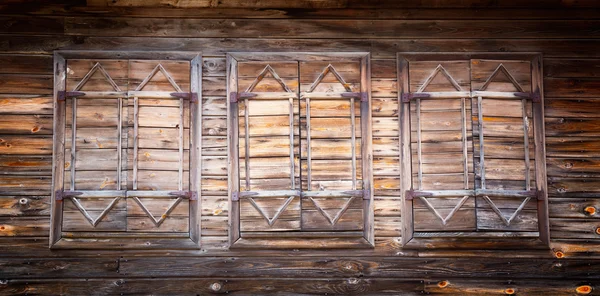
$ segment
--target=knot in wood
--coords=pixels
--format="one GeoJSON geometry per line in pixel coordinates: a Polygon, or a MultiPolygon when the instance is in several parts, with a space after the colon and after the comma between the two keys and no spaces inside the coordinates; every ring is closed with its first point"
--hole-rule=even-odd
{"type": "Polygon", "coordinates": [[[593,206],[588,206],[584,208],[584,213],[587,215],[591,216],[596,214],[596,208],[593,206]]]}
{"type": "Polygon", "coordinates": [[[28,204],[29,202],[30,201],[26,198],[22,198],[19,200],[19,204],[23,206],[28,204]]]}
{"type": "Polygon", "coordinates": [[[443,281],[441,281],[437,283],[438,287],[443,288],[447,287],[449,284],[449,282],[445,280],[443,281]]]}
{"type": "Polygon", "coordinates": [[[598,227],[595,229],[595,233],[598,235],[600,235],[600,227],[598,227]]]}
{"type": "Polygon", "coordinates": [[[512,288],[509,288],[505,289],[504,293],[507,295],[511,295],[515,294],[516,290],[512,288]]]}
{"type": "Polygon", "coordinates": [[[347,280],[348,284],[355,285],[359,283],[359,280],[356,278],[350,278],[347,280]]]}
{"type": "Polygon", "coordinates": [[[578,294],[586,295],[589,294],[593,291],[593,288],[589,285],[583,285],[576,288],[577,295],[578,294]]]}
{"type": "Polygon", "coordinates": [[[222,286],[221,283],[217,282],[210,284],[210,288],[211,290],[216,292],[221,290],[222,286]]]}
{"type": "Polygon", "coordinates": [[[564,258],[564,256],[565,256],[563,252],[559,250],[560,251],[556,251],[554,254],[556,258],[564,258]]]}

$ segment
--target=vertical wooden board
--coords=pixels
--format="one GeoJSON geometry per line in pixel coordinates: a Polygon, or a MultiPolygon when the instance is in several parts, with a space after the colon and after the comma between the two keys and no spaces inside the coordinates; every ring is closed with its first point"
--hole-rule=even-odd
{"type": "Polygon", "coordinates": [[[454,61],[410,61],[407,76],[410,80],[409,84],[410,88],[404,91],[413,93],[419,91],[423,92],[458,91],[451,80],[444,75],[443,68],[460,88],[461,92],[470,90],[469,62],[465,60],[456,60],[454,61]]]}
{"type": "Polygon", "coordinates": [[[258,197],[252,199],[256,205],[255,205],[248,199],[242,199],[240,203],[240,226],[242,232],[251,231],[287,231],[300,230],[300,212],[301,206],[299,197],[295,197],[290,201],[290,197],[266,197],[262,198],[258,197]]]}
{"type": "Polygon", "coordinates": [[[190,61],[145,60],[129,60],[129,85],[128,90],[158,91],[177,92],[181,91],[185,92],[189,92],[190,88],[190,61]],[[140,88],[141,83],[147,80],[147,83],[140,88]],[[163,69],[157,68],[160,65],[163,69]]]}
{"type": "Polygon", "coordinates": [[[532,79],[531,72],[531,62],[524,60],[520,61],[516,60],[497,60],[473,59],[471,62],[471,84],[472,90],[481,90],[489,79],[490,81],[485,89],[487,91],[518,92],[518,91],[531,92],[532,79]],[[490,78],[501,65],[512,76],[512,80],[501,68],[497,73],[497,75],[490,80],[490,78]],[[519,86],[515,86],[513,79],[517,82],[519,86]]]}
{"type": "Polygon", "coordinates": [[[67,61],[67,70],[66,90],[69,91],[77,90],[82,91],[116,91],[115,86],[120,90],[125,91],[127,88],[128,62],[125,60],[98,60],[76,59],[71,59],[67,61]],[[102,69],[93,67],[98,63],[102,69]],[[102,71],[103,68],[106,72],[108,79],[102,71]],[[88,81],[83,81],[84,78],[88,81]]]}

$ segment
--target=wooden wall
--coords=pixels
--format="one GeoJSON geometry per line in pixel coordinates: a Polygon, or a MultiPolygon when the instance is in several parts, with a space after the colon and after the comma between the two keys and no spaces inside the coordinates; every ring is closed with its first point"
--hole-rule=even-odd
{"type": "Polygon", "coordinates": [[[597,293],[600,288],[600,88],[600,16],[593,1],[497,1],[451,1],[443,8],[435,1],[276,1],[271,6],[256,0],[253,7],[240,7],[245,1],[198,1],[191,9],[174,0],[169,9],[135,7],[138,1],[89,1],[93,6],[74,0],[59,4],[34,4],[11,0],[0,5],[0,192],[0,294],[81,294],[154,293],[158,294],[253,293],[324,293],[456,294],[466,292],[481,294],[576,294],[597,293]],[[52,251],[48,249],[52,147],[52,51],[60,49],[95,50],[177,50],[202,51],[204,56],[203,74],[202,249],[197,251],[163,250],[120,251],[116,250],[74,250],[52,251]],[[372,54],[373,133],[376,249],[357,251],[228,251],[228,210],[226,156],[225,53],[237,51],[364,51],[372,54]],[[400,248],[400,191],[398,145],[398,114],[395,53],[401,52],[543,52],[547,164],[550,205],[551,246],[550,250],[456,250],[460,242],[448,239],[447,249],[408,250],[400,248]],[[424,8],[428,3],[438,8],[424,8]]]}

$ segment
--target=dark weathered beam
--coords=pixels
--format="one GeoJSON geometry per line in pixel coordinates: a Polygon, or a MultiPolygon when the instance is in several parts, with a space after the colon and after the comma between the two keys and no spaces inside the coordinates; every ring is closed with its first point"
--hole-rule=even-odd
{"type": "MultiPolygon", "coordinates": [[[[511,22],[490,20],[381,20],[332,20],[320,19],[302,20],[290,19],[286,20],[242,19],[173,19],[151,18],[114,18],[66,17],[65,22],[65,35],[138,37],[153,36],[215,38],[283,38],[287,39],[304,38],[325,38],[329,39],[358,38],[380,39],[389,38],[422,38],[435,39],[460,38],[464,39],[485,38],[597,38],[600,34],[596,29],[600,25],[600,21],[591,20],[583,21],[575,20],[571,21],[539,20],[516,20],[511,22]]],[[[26,31],[36,33],[35,29],[26,31]]],[[[38,32],[45,35],[49,32],[38,32]]],[[[0,31],[6,33],[6,29],[0,31]]]]}

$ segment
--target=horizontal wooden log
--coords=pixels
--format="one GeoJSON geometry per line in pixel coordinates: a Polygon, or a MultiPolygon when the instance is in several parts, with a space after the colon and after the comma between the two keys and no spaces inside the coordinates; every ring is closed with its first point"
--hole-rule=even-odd
{"type": "Polygon", "coordinates": [[[21,217],[0,217],[0,237],[13,237],[36,236],[47,236],[49,232],[49,218],[46,216],[23,216],[21,217]]]}
{"type": "Polygon", "coordinates": [[[590,98],[576,97],[574,98],[549,98],[545,99],[545,116],[549,118],[556,117],[595,118],[599,116],[598,98],[590,98]]]}
{"type": "MultiPolygon", "coordinates": [[[[41,294],[52,294],[52,292],[60,290],[67,294],[94,295],[144,293],[151,293],[155,295],[166,295],[170,294],[185,295],[224,293],[235,295],[251,293],[265,295],[276,293],[309,294],[331,294],[374,293],[382,295],[392,295],[400,293],[404,295],[418,295],[423,289],[423,282],[419,280],[363,279],[348,278],[332,279],[283,279],[279,278],[267,279],[231,279],[221,278],[187,279],[178,278],[152,279],[147,278],[132,280],[125,278],[118,279],[64,280],[59,281],[51,280],[10,280],[0,288],[0,292],[11,294],[19,294],[25,291],[34,291],[41,294]]],[[[568,291],[565,286],[561,291],[568,291]]]]}
{"type": "Polygon", "coordinates": [[[491,36],[498,38],[558,38],[562,37],[577,38],[585,38],[597,36],[594,28],[598,25],[593,21],[514,21],[510,23],[494,21],[480,21],[476,22],[462,21],[436,21],[436,31],[429,30],[430,21],[358,20],[317,20],[305,21],[289,20],[285,22],[257,19],[253,20],[233,19],[210,20],[180,19],[128,19],[94,18],[66,17],[65,22],[65,33],[69,35],[125,36],[145,36],[168,35],[174,37],[222,37],[241,38],[254,36],[266,38],[291,37],[288,32],[293,29],[296,34],[309,38],[354,38],[358,37],[381,38],[399,37],[404,38],[419,38],[423,32],[429,32],[428,37],[433,38],[483,38],[491,36]],[[191,31],[183,28],[193,27],[199,29],[191,31]]]}
{"type": "Polygon", "coordinates": [[[47,115],[52,115],[53,111],[53,99],[50,97],[26,96],[2,96],[0,99],[0,113],[5,114],[24,114],[47,115]]]}
{"type": "Polygon", "coordinates": [[[0,74],[0,88],[2,94],[39,95],[50,95],[52,92],[53,86],[52,82],[53,80],[51,75],[38,75],[16,74],[0,74]]]}
{"type": "MultiPolygon", "coordinates": [[[[346,8],[330,9],[321,6],[316,8],[317,3],[301,1],[293,4],[283,3],[289,5],[296,5],[300,7],[282,7],[259,10],[250,7],[246,8],[237,6],[226,8],[218,7],[204,8],[209,6],[208,0],[191,3],[171,2],[167,10],[157,5],[151,7],[129,6],[73,6],[61,3],[46,3],[33,5],[6,5],[0,6],[0,11],[4,14],[70,16],[112,16],[135,17],[151,17],[159,15],[163,18],[197,17],[202,18],[267,18],[274,19],[301,18],[372,19],[488,19],[504,20],[508,14],[515,19],[595,19],[595,14],[588,9],[579,8],[591,3],[579,2],[575,4],[567,3],[543,3],[548,6],[530,8],[527,3],[491,4],[478,1],[456,2],[449,2],[444,5],[429,3],[420,3],[408,2],[402,3],[410,7],[394,8],[389,8],[379,6],[367,8],[346,8]],[[435,5],[436,9],[427,9],[433,6],[423,7],[427,4],[435,5]],[[470,9],[473,4],[477,5],[477,10],[470,9]],[[517,7],[505,7],[513,4],[517,7]],[[551,7],[563,7],[559,10],[551,7]]],[[[398,5],[402,2],[386,3],[398,5]]],[[[256,5],[270,5],[261,3],[256,5]]]]}
{"type": "Polygon", "coordinates": [[[0,197],[0,216],[46,216],[50,214],[50,196],[22,196],[6,197],[2,196],[4,197],[0,197]]]}
{"type": "Polygon", "coordinates": [[[598,90],[600,87],[600,79],[590,78],[545,78],[544,81],[545,88],[544,89],[544,95],[548,97],[579,98],[599,97],[600,93],[598,90]]]}
{"type": "MultiPolygon", "coordinates": [[[[587,40],[547,39],[530,40],[526,39],[509,39],[495,40],[491,39],[421,40],[403,40],[399,39],[377,40],[342,39],[328,40],[311,39],[295,40],[239,38],[235,39],[209,38],[166,38],[152,37],[124,38],[63,36],[41,36],[34,38],[19,36],[3,35],[4,43],[0,44],[0,52],[9,53],[32,52],[41,52],[48,53],[58,48],[62,49],[97,50],[105,49],[116,50],[173,50],[173,44],[178,44],[178,50],[201,50],[204,55],[223,55],[228,52],[237,51],[280,51],[283,47],[290,51],[301,51],[307,48],[320,48],[320,51],[338,51],[341,47],[349,50],[370,52],[373,58],[394,58],[397,52],[416,52],[420,51],[457,52],[489,51],[493,52],[510,51],[544,52],[544,57],[588,57],[598,55],[596,50],[599,41],[591,39],[587,40]]],[[[222,82],[222,93],[217,95],[224,96],[226,83],[222,82]]],[[[205,91],[203,95],[211,95],[205,91]]]]}
{"type": "Polygon", "coordinates": [[[545,126],[546,136],[563,137],[575,136],[588,137],[595,137],[600,136],[600,119],[592,118],[555,118],[545,117],[545,126]]]}

